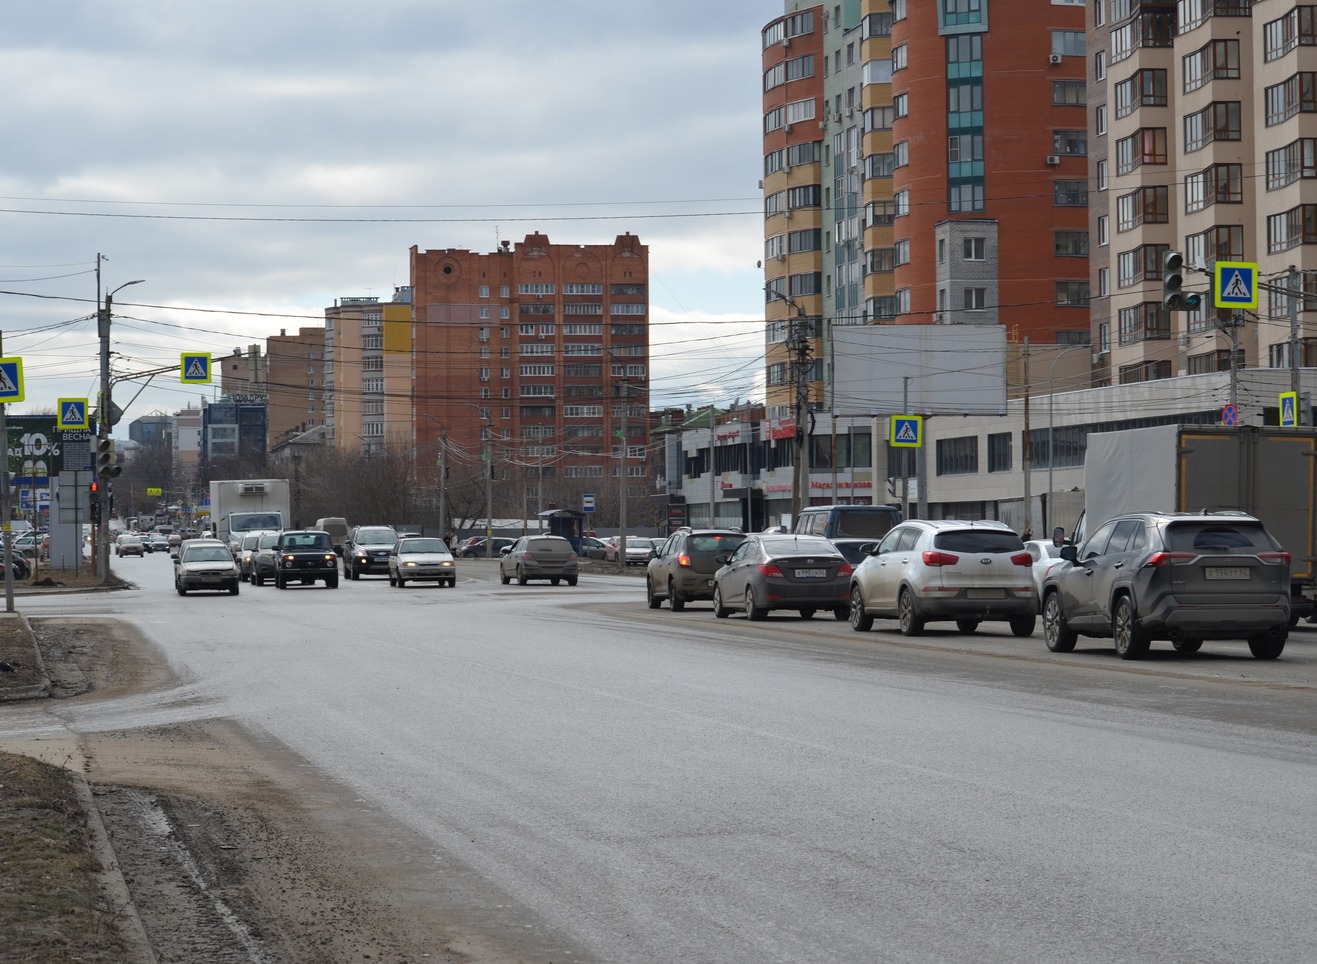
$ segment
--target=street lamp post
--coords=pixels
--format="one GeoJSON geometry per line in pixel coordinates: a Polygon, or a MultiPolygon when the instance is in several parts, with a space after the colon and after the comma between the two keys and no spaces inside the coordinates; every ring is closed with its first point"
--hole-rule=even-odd
{"type": "MultiPolygon", "coordinates": [[[[1053,380],[1057,363],[1068,353],[1079,350],[1091,351],[1091,345],[1082,345],[1064,349],[1055,355],[1049,372],[1048,387],[1048,490],[1044,521],[1044,536],[1049,537],[1053,523],[1052,501],[1054,496],[1053,479],[1054,453],[1054,399],[1053,380]]],[[[1026,520],[1028,510],[1026,504],[1026,520]]]]}
{"type": "MultiPolygon", "coordinates": [[[[113,295],[127,286],[143,283],[145,279],[137,279],[120,285],[106,294],[104,307],[98,314],[98,330],[100,345],[100,367],[101,395],[97,418],[97,442],[108,440],[113,418],[110,369],[110,333],[113,295]]],[[[99,479],[96,496],[98,503],[99,521],[97,525],[97,548],[98,562],[103,583],[109,583],[109,548],[108,543],[109,521],[109,500],[106,489],[107,479],[99,479]]],[[[99,290],[100,267],[98,259],[97,276],[99,290]]]]}

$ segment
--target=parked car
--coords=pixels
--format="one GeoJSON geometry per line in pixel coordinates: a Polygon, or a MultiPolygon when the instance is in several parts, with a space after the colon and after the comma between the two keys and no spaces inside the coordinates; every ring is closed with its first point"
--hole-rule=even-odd
{"type": "Polygon", "coordinates": [[[714,575],[746,538],[744,533],[735,529],[697,529],[683,527],[669,537],[648,561],[646,573],[646,595],[649,608],[658,609],[666,598],[672,611],[681,611],[688,601],[713,599],[714,575]]]}
{"type": "MultiPolygon", "coordinates": [[[[626,565],[646,565],[657,545],[661,545],[660,541],[650,537],[628,536],[626,542],[626,565]]],[[[605,545],[604,561],[618,562],[620,549],[620,540],[614,543],[605,545]]]]}
{"type": "Polygon", "coordinates": [[[577,585],[579,572],[578,557],[569,540],[560,536],[533,535],[519,538],[499,556],[500,582],[506,586],[514,577],[520,585],[525,585],[531,579],[546,579],[556,586],[563,580],[570,586],[577,585]]]}
{"type": "Polygon", "coordinates": [[[588,559],[592,559],[603,560],[606,546],[604,541],[595,537],[583,536],[581,539],[581,546],[580,555],[588,559]]]}
{"type": "Polygon", "coordinates": [[[847,618],[847,596],[852,570],[851,565],[834,545],[824,537],[793,534],[760,534],[748,535],[714,575],[713,610],[716,618],[725,618],[734,610],[743,610],[749,620],[762,620],[772,610],[795,609],[804,618],[811,618],[819,609],[831,611],[839,622],[847,618]]]}
{"type": "Polygon", "coordinates": [[[390,552],[387,562],[390,585],[402,588],[409,581],[434,581],[440,586],[454,587],[456,582],[456,564],[443,539],[430,537],[405,537],[399,539],[390,552]]]}
{"type": "Polygon", "coordinates": [[[1032,562],[1031,575],[1037,598],[1041,608],[1041,588],[1046,577],[1053,569],[1059,566],[1070,565],[1061,556],[1062,544],[1058,544],[1050,540],[1031,540],[1024,543],[1025,548],[1030,554],[1032,562]]]}
{"type": "Polygon", "coordinates": [[[870,631],[875,617],[896,618],[903,635],[918,636],[929,621],[954,620],[961,633],[973,633],[983,621],[1007,621],[1014,636],[1029,636],[1036,625],[1037,604],[1031,571],[1033,560],[1019,536],[1003,523],[992,521],[914,520],[901,523],[884,537],[875,551],[854,570],[850,590],[850,623],[857,632],[870,631]]]}
{"type": "Polygon", "coordinates": [[[227,545],[218,540],[196,539],[181,542],[174,565],[174,580],[178,595],[184,595],[193,590],[226,590],[232,595],[238,595],[240,583],[238,565],[227,545]]]}
{"type": "Polygon", "coordinates": [[[258,537],[257,547],[253,555],[251,572],[249,577],[251,582],[256,586],[263,586],[266,580],[274,580],[277,572],[278,532],[266,531],[258,537]]]}
{"type": "MultiPolygon", "coordinates": [[[[466,542],[457,554],[462,558],[486,558],[487,554],[484,537],[474,537],[466,542]]],[[[515,540],[501,537],[494,537],[492,549],[493,557],[498,558],[504,549],[512,546],[515,540]]]]}
{"type": "Polygon", "coordinates": [[[398,538],[397,532],[390,526],[357,526],[352,530],[343,546],[343,570],[346,577],[356,581],[362,574],[379,573],[388,574],[388,555],[398,538]]]}
{"type": "Polygon", "coordinates": [[[1053,570],[1043,584],[1043,617],[1045,642],[1052,652],[1072,652],[1080,635],[1111,638],[1118,655],[1125,659],[1143,658],[1153,640],[1169,640],[1179,653],[1195,653],[1205,640],[1245,640],[1256,659],[1275,659],[1284,649],[1290,622],[1290,556],[1256,518],[1240,513],[1178,513],[1144,512],[1119,516],[1102,525],[1080,547],[1066,546],[1061,555],[1073,565],[1053,570]]]}
{"type": "Polygon", "coordinates": [[[311,585],[318,581],[323,581],[328,589],[336,589],[339,583],[338,560],[332,545],[332,538],[327,532],[316,530],[285,530],[280,532],[274,548],[276,567],[274,579],[277,589],[286,589],[292,584],[311,585]]]}
{"type": "Polygon", "coordinates": [[[253,576],[255,556],[259,548],[260,541],[263,536],[278,535],[267,530],[252,530],[244,533],[241,539],[237,556],[241,581],[251,581],[253,576]]]}
{"type": "Polygon", "coordinates": [[[114,545],[115,555],[119,557],[131,556],[144,557],[145,549],[141,537],[134,534],[125,533],[116,537],[114,545]]]}

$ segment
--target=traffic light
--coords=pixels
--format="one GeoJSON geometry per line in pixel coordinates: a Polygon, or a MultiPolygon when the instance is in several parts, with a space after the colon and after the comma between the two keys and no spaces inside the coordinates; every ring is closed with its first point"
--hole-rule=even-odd
{"type": "Polygon", "coordinates": [[[95,470],[99,479],[106,480],[120,475],[122,470],[117,464],[114,439],[104,438],[96,440],[95,470]]]}
{"type": "Polygon", "coordinates": [[[93,497],[97,496],[100,490],[100,485],[98,481],[93,481],[90,483],[89,490],[93,497]]]}
{"type": "Polygon", "coordinates": [[[1193,311],[1200,307],[1202,300],[1200,293],[1183,291],[1184,275],[1184,257],[1180,251],[1169,251],[1164,254],[1163,265],[1163,307],[1169,311],[1193,311]]]}

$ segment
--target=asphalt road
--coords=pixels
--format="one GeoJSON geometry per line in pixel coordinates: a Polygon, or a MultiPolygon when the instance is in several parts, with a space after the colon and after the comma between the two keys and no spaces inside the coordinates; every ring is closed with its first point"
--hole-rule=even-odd
{"type": "Polygon", "coordinates": [[[575,587],[500,586],[489,563],[464,563],[457,588],[391,587],[381,578],[281,591],[244,585],[240,595],[174,595],[166,558],[116,561],[138,592],[23,600],[28,612],[115,613],[142,626],[185,683],[152,696],[90,705],[67,714],[72,729],[117,729],[218,716],[234,718],[349,786],[379,821],[427,841],[417,858],[443,879],[472,927],[536,960],[683,961],[1297,961],[1317,959],[1317,844],[1317,632],[1297,631],[1280,662],[1253,661],[1243,644],[1210,644],[1190,658],[1159,649],[1144,663],[1121,663],[1101,641],[1082,641],[1076,654],[1050,655],[1039,638],[1016,640],[1002,624],[968,638],[937,628],[914,642],[884,630],[862,635],[828,617],[715,620],[706,604],[679,614],[648,610],[635,577],[588,575],[575,587]]]}

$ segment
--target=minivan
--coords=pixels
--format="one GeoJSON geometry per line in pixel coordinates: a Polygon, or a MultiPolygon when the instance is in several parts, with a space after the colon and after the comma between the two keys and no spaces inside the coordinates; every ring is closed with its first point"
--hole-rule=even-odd
{"type": "Polygon", "coordinates": [[[900,509],[892,505],[835,504],[804,507],[794,523],[793,533],[822,536],[834,543],[852,565],[858,564],[892,528],[903,521],[900,509]]]}
{"type": "Polygon", "coordinates": [[[317,519],[312,529],[329,532],[335,553],[342,557],[344,544],[349,533],[349,529],[346,519],[342,517],[329,517],[317,519]]]}

